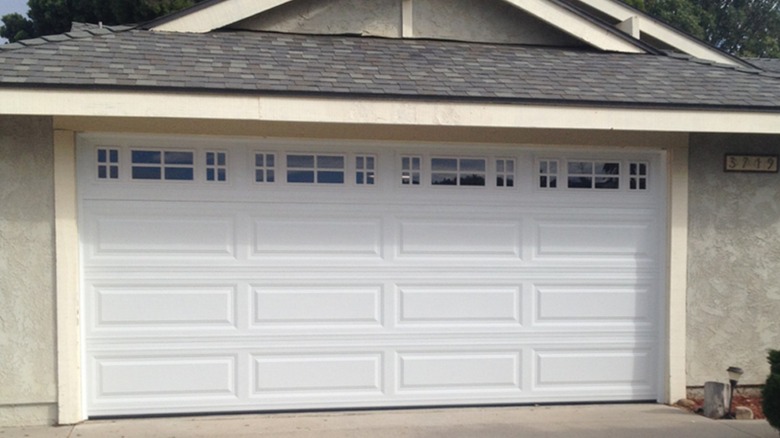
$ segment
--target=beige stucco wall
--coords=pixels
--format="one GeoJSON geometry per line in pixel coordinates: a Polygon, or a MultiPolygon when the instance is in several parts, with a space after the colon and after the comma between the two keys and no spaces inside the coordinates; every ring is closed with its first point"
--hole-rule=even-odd
{"type": "Polygon", "coordinates": [[[388,37],[401,37],[401,0],[334,0],[326,2],[319,0],[297,0],[269,11],[256,17],[244,20],[231,26],[236,29],[302,33],[343,34],[361,34],[388,37]]]}
{"type": "MultiPolygon", "coordinates": [[[[411,0],[411,15],[406,18],[406,23],[411,24],[412,36],[416,38],[433,38],[472,41],[567,46],[581,46],[578,41],[505,2],[480,0],[411,0]]],[[[333,0],[326,2],[319,0],[298,0],[230,26],[235,29],[327,34],[361,34],[394,38],[402,36],[403,23],[402,0],[333,0]]]]}
{"type": "Polygon", "coordinates": [[[56,419],[56,365],[55,332],[53,178],[52,119],[44,117],[0,117],[0,426],[51,423],[56,419]]]}
{"type": "Polygon", "coordinates": [[[581,46],[582,43],[517,8],[505,2],[499,1],[471,0],[413,0],[413,20],[415,37],[503,43],[563,46],[581,46]]]}
{"type": "Polygon", "coordinates": [[[780,136],[740,135],[710,135],[700,134],[691,136],[690,159],[688,283],[687,306],[688,311],[687,328],[688,353],[687,364],[688,386],[700,386],[706,381],[727,381],[725,369],[732,365],[742,367],[746,372],[740,383],[762,384],[769,372],[765,358],[767,348],[780,349],[780,174],[724,173],[724,154],[780,154],[780,136]]]}

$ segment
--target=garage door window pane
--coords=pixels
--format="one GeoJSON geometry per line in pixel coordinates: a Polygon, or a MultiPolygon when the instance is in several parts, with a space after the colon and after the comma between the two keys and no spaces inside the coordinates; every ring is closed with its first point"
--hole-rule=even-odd
{"type": "Polygon", "coordinates": [[[139,180],[160,180],[183,181],[190,181],[194,180],[194,153],[189,151],[169,151],[147,150],[133,150],[131,153],[132,167],[131,172],[131,178],[139,180]]]}
{"type": "Polygon", "coordinates": [[[287,177],[287,182],[292,183],[315,183],[314,175],[314,171],[302,171],[288,170],[287,177]]]}
{"type": "Polygon", "coordinates": [[[357,185],[373,185],[375,182],[375,162],[376,160],[374,156],[357,156],[355,159],[356,168],[355,181],[357,185]]]}
{"type": "Polygon", "coordinates": [[[259,183],[271,183],[275,182],[275,154],[271,153],[256,152],[255,155],[255,181],[259,183]]]}
{"type": "Polygon", "coordinates": [[[557,188],[558,172],[558,160],[539,160],[539,188],[552,189],[557,188]]]}
{"type": "Polygon", "coordinates": [[[345,182],[345,157],[337,155],[314,155],[292,154],[287,156],[287,183],[294,183],[342,184],[345,182]]]}
{"type": "Polygon", "coordinates": [[[401,180],[402,185],[420,185],[421,177],[421,158],[416,156],[404,156],[401,160],[402,167],[401,180]]]}
{"type": "Polygon", "coordinates": [[[165,168],[165,180],[193,180],[193,168],[169,168],[165,168]]]}
{"type": "Polygon", "coordinates": [[[338,156],[317,156],[317,169],[344,169],[344,157],[338,156]]]}
{"type": "Polygon", "coordinates": [[[226,152],[208,151],[206,154],[206,180],[210,182],[227,182],[227,175],[226,152]]]}
{"type": "Polygon", "coordinates": [[[620,164],[616,162],[573,161],[569,161],[567,166],[568,174],[568,187],[578,189],[619,189],[619,184],[620,164]]]}
{"type": "Polygon", "coordinates": [[[514,159],[497,159],[496,162],[496,183],[497,187],[514,187],[515,171],[515,163],[514,159]]]}
{"type": "Polygon", "coordinates": [[[306,168],[313,169],[314,165],[315,159],[313,155],[287,155],[287,168],[306,168]]]}
{"type": "Polygon", "coordinates": [[[648,164],[645,162],[633,162],[629,164],[629,190],[635,190],[642,191],[647,190],[648,168],[648,164]]]}
{"type": "Polygon", "coordinates": [[[97,161],[98,179],[104,179],[115,180],[119,178],[119,153],[118,149],[109,149],[101,148],[97,150],[97,161]]]}
{"type": "Polygon", "coordinates": [[[161,168],[157,167],[138,167],[134,166],[132,170],[132,178],[142,180],[161,180],[161,168]]]}
{"type": "Polygon", "coordinates": [[[431,158],[431,185],[485,186],[486,177],[486,160],[482,159],[462,158],[431,158]]]}
{"type": "Polygon", "coordinates": [[[165,163],[172,165],[193,165],[193,154],[190,152],[165,152],[165,163]]]}
{"type": "Polygon", "coordinates": [[[161,164],[161,160],[162,154],[158,151],[142,151],[136,150],[132,152],[132,162],[135,164],[161,164]]]}

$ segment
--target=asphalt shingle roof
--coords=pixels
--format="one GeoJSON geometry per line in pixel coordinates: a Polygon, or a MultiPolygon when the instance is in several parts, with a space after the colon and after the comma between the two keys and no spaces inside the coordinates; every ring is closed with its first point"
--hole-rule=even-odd
{"type": "Polygon", "coordinates": [[[84,31],[68,34],[68,38],[49,37],[33,44],[15,44],[0,51],[0,87],[76,87],[93,89],[142,88],[148,90],[179,90],[191,92],[274,93],[401,98],[476,100],[641,106],[679,106],[745,108],[780,111],[780,79],[771,73],[719,66],[673,56],[625,54],[555,48],[426,40],[388,39],[346,36],[322,36],[235,31],[200,34],[151,32],[145,30],[101,29],[97,34],[84,31]]]}

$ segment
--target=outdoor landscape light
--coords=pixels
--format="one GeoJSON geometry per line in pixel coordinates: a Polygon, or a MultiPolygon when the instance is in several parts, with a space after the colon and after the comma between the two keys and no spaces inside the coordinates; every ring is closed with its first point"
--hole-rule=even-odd
{"type": "Polygon", "coordinates": [[[736,417],[732,412],[733,401],[734,391],[741,376],[744,372],[741,368],[732,366],[727,369],[727,371],[729,376],[730,390],[729,408],[724,418],[730,418],[732,419],[736,417]]]}

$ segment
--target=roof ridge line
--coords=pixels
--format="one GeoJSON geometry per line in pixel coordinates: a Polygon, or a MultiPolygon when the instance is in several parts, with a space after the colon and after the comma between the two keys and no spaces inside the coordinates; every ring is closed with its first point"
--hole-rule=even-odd
{"type": "Polygon", "coordinates": [[[672,58],[704,65],[736,71],[741,73],[750,74],[776,79],[780,79],[780,73],[775,72],[763,69],[753,64],[746,60],[741,58],[744,64],[751,66],[753,68],[748,68],[743,65],[729,65],[695,57],[689,54],[671,51],[666,51],[665,53],[668,57],[672,58]]]}
{"type": "Polygon", "coordinates": [[[99,24],[94,28],[74,30],[58,34],[46,35],[5,44],[0,45],[0,51],[10,51],[19,50],[28,47],[35,47],[53,43],[58,43],[62,42],[116,34],[139,28],[137,24],[127,25],[105,25],[99,24]]]}

